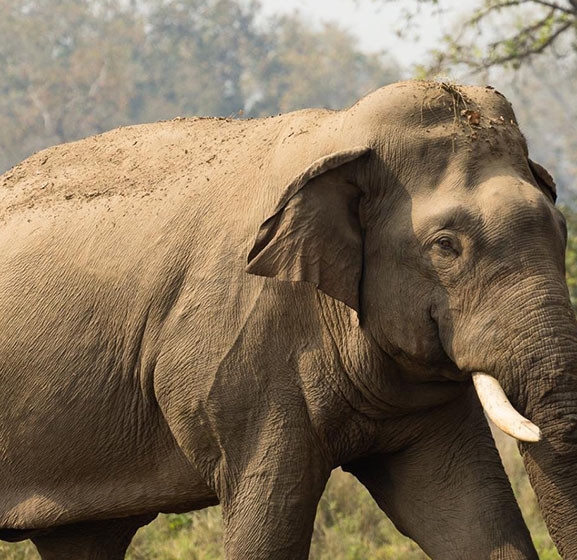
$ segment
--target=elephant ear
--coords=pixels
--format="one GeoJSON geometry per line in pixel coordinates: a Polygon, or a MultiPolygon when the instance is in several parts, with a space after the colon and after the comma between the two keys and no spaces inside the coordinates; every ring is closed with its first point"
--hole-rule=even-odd
{"type": "Polygon", "coordinates": [[[309,282],[325,293],[359,312],[359,289],[363,264],[363,243],[358,204],[362,193],[356,185],[347,178],[345,170],[347,164],[367,154],[371,149],[364,147],[338,152],[316,160],[287,186],[273,215],[262,224],[253,247],[248,256],[247,273],[294,282],[309,282]]]}
{"type": "Polygon", "coordinates": [[[555,181],[549,173],[544,167],[537,163],[529,159],[529,166],[534,177],[539,187],[552,198],[552,201],[555,202],[557,198],[557,193],[555,181]]]}

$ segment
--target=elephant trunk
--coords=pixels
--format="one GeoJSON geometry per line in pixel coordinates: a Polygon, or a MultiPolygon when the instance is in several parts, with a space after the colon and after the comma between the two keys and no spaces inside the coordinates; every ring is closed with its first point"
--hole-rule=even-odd
{"type": "Polygon", "coordinates": [[[489,418],[504,432],[519,440],[519,446],[530,481],[537,496],[540,508],[550,533],[563,559],[577,559],[577,484],[575,480],[577,473],[577,359],[565,366],[561,366],[558,356],[549,368],[533,372],[535,379],[527,379],[528,402],[524,412],[535,421],[542,429],[520,414],[510,403],[496,378],[483,373],[473,373],[473,380],[479,399],[489,418]]]}
{"type": "Polygon", "coordinates": [[[542,432],[542,439],[536,443],[519,442],[519,446],[530,481],[537,496],[540,508],[550,533],[563,559],[577,559],[577,374],[577,360],[563,372],[558,370],[553,374],[551,369],[543,373],[539,380],[533,380],[541,402],[527,407],[528,413],[540,427],[542,432]],[[553,377],[554,383],[546,382],[553,377]]]}
{"type": "Polygon", "coordinates": [[[474,375],[480,399],[490,417],[504,430],[520,440],[519,446],[531,484],[535,490],[543,517],[550,533],[563,558],[577,560],[577,322],[569,300],[563,277],[554,281],[543,278],[543,282],[518,282],[514,292],[503,290],[492,294],[508,308],[517,310],[514,314],[501,313],[497,314],[487,305],[480,305],[476,320],[468,319],[461,330],[456,328],[451,347],[462,371],[486,373],[498,380],[514,409],[505,404],[504,408],[493,406],[495,401],[502,400],[503,395],[484,391],[486,385],[494,384],[483,374],[474,375]]]}
{"type": "Polygon", "coordinates": [[[541,437],[532,442],[530,437],[518,437],[520,449],[530,481],[537,496],[540,508],[549,531],[563,559],[577,559],[577,326],[571,310],[571,317],[564,321],[559,321],[554,329],[551,324],[541,332],[538,341],[521,340],[520,345],[526,350],[515,353],[523,356],[520,361],[513,359],[507,365],[512,369],[508,372],[501,371],[497,374],[516,409],[531,421],[520,429],[522,435],[531,435],[533,428],[539,427],[541,437]]]}

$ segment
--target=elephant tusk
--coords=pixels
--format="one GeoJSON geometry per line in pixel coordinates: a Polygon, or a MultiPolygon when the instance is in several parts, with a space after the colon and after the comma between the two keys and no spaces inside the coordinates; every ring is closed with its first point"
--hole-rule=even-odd
{"type": "Polygon", "coordinates": [[[474,385],[478,396],[484,410],[491,421],[505,433],[521,441],[530,442],[538,442],[541,438],[541,432],[539,428],[529,420],[521,415],[514,409],[497,379],[485,373],[477,372],[472,375],[474,385]]]}

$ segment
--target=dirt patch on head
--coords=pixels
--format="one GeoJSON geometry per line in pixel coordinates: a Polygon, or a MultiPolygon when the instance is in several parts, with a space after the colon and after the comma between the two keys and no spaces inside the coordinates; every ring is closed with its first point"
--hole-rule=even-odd
{"type": "Polygon", "coordinates": [[[491,87],[472,87],[443,82],[413,80],[386,86],[362,99],[348,111],[352,116],[363,115],[368,127],[390,126],[397,134],[418,135],[426,135],[430,138],[441,138],[460,137],[474,140],[480,134],[492,134],[498,128],[512,128],[511,133],[519,134],[514,114],[507,100],[491,87]]]}

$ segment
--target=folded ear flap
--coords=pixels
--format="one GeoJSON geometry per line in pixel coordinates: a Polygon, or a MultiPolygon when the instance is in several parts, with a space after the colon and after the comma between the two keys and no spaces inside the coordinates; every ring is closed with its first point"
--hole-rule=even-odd
{"type": "Polygon", "coordinates": [[[345,165],[366,154],[370,148],[364,147],[332,154],[316,161],[288,185],[275,213],[262,224],[253,247],[248,256],[247,273],[296,282],[309,282],[328,295],[343,302],[354,310],[359,311],[359,291],[363,262],[363,242],[358,207],[361,192],[344,171],[345,165]]]}
{"type": "Polygon", "coordinates": [[[538,185],[543,191],[551,197],[553,202],[555,202],[557,198],[557,194],[555,182],[554,180],[547,170],[539,164],[529,159],[529,166],[534,177],[538,185]]]}

